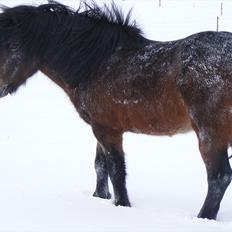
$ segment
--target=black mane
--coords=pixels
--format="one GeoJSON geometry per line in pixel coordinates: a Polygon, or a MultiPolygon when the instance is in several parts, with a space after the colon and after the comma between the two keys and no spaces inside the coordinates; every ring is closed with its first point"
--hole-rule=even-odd
{"type": "Polygon", "coordinates": [[[100,6],[93,2],[89,3],[83,1],[77,12],[69,7],[54,1],[49,1],[49,3],[38,6],[19,6],[12,8],[3,7],[3,13],[0,14],[0,32],[3,30],[8,32],[7,36],[13,36],[9,32],[18,31],[22,34],[21,44],[19,44],[19,48],[26,49],[32,58],[35,56],[48,63],[51,68],[60,73],[62,78],[69,84],[74,87],[80,84],[87,82],[93,78],[100,67],[114,52],[118,46],[122,47],[125,45],[131,47],[139,44],[143,39],[141,31],[136,25],[135,21],[131,21],[131,11],[125,16],[121,9],[112,2],[110,6],[105,4],[100,6]]]}

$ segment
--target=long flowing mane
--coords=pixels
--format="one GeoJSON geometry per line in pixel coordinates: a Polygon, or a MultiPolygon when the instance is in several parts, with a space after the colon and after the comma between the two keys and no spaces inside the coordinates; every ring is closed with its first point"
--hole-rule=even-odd
{"type": "MultiPolygon", "coordinates": [[[[62,30],[62,35],[55,38],[53,51],[57,54],[50,57],[56,57],[53,60],[53,64],[58,68],[65,78],[68,83],[75,86],[79,83],[84,83],[94,77],[100,66],[104,63],[120,44],[122,46],[126,44],[132,46],[141,39],[141,31],[131,19],[130,12],[126,15],[124,15],[120,8],[113,3],[109,6],[105,5],[101,7],[94,3],[88,4],[85,2],[75,13],[69,10],[68,16],[61,27],[59,27],[55,34],[60,34],[60,30],[62,30]],[[57,48],[56,44],[60,44],[59,48],[57,48]]],[[[49,6],[42,6],[47,7],[55,6],[55,10],[61,5],[56,3],[49,6]]]]}
{"type": "Polygon", "coordinates": [[[122,12],[121,8],[116,6],[113,1],[109,6],[105,4],[100,6],[93,2],[82,2],[78,10],[76,11],[67,6],[51,0],[48,4],[44,4],[37,7],[33,6],[20,6],[12,8],[3,7],[3,13],[0,14],[0,32],[4,28],[10,32],[14,26],[14,31],[23,33],[22,43],[17,46],[22,47],[30,52],[32,57],[35,55],[40,57],[47,57],[46,62],[54,69],[61,73],[61,78],[64,78],[67,83],[74,87],[79,84],[87,82],[92,79],[105,60],[109,58],[115,51],[117,47],[127,45],[128,49],[136,44],[139,44],[143,39],[141,31],[136,25],[135,21],[131,21],[131,11],[126,15],[122,12]]]}

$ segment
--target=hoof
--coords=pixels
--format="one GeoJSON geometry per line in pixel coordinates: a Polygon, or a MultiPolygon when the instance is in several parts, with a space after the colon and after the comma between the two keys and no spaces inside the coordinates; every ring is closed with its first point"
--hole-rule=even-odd
{"type": "Polygon", "coordinates": [[[130,200],[119,200],[114,202],[115,206],[131,207],[131,205],[129,201],[130,200]]]}
{"type": "Polygon", "coordinates": [[[216,220],[217,214],[216,214],[213,212],[209,213],[211,212],[200,212],[197,217],[203,219],[216,220]]]}
{"type": "Polygon", "coordinates": [[[96,197],[104,199],[111,199],[111,195],[108,191],[107,193],[103,192],[102,193],[95,191],[93,194],[94,197],[96,197]]]}

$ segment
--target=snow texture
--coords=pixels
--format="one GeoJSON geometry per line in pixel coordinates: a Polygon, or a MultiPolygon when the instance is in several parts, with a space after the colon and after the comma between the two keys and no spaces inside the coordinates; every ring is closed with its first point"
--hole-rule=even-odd
{"type": "MultiPolygon", "coordinates": [[[[130,134],[124,135],[124,149],[127,155],[127,182],[129,195],[133,208],[115,207],[110,200],[103,200],[92,197],[95,187],[95,177],[94,164],[96,141],[90,129],[78,116],[66,95],[48,79],[43,74],[39,73],[28,81],[26,88],[21,87],[16,96],[8,96],[0,100],[0,228],[1,232],[13,231],[48,232],[64,231],[129,232],[182,232],[202,231],[219,232],[232,231],[232,186],[229,187],[222,202],[217,221],[204,220],[196,218],[205,197],[207,184],[205,169],[199,153],[196,136],[192,133],[171,137],[158,137],[130,134]]],[[[123,8],[127,10],[132,7],[134,16],[148,38],[159,41],[165,41],[179,39],[200,31],[216,29],[216,17],[220,16],[219,23],[220,30],[232,31],[232,1],[207,0],[203,1],[197,0],[162,0],[162,7],[159,8],[158,0],[116,0],[116,4],[122,4],[123,8]],[[223,16],[220,15],[220,5],[223,1],[223,16]]],[[[46,1],[26,0],[2,0],[1,3],[11,6],[23,3],[39,4],[46,1]]],[[[60,2],[78,8],[78,1],[65,0],[60,2]]],[[[140,60],[149,59],[150,54],[144,53],[140,60]]],[[[213,83],[205,83],[217,85],[219,80],[216,75],[213,83]]],[[[117,102],[122,105],[129,102],[117,102]]],[[[186,62],[192,59],[188,56],[186,62]]],[[[132,104],[137,104],[138,98],[132,104]]],[[[203,63],[200,68],[204,69],[203,63]]]]}

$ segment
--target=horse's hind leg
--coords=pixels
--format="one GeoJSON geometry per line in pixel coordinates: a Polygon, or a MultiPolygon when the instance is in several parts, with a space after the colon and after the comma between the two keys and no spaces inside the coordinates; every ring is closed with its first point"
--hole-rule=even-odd
{"type": "Polygon", "coordinates": [[[220,132],[211,134],[214,130],[212,126],[211,128],[203,129],[197,132],[199,141],[200,151],[207,170],[208,190],[206,198],[198,217],[202,218],[215,219],[217,215],[220,205],[220,203],[223,197],[225,192],[231,181],[232,172],[231,169],[227,152],[228,140],[224,139],[220,132]]]}
{"type": "Polygon", "coordinates": [[[98,141],[105,153],[106,163],[110,179],[112,183],[114,192],[114,202],[116,206],[120,205],[121,206],[130,206],[130,204],[127,193],[126,184],[126,174],[124,154],[122,147],[122,133],[120,133],[110,129],[106,129],[102,127],[97,126],[93,126],[93,131],[98,141]]]}
{"type": "Polygon", "coordinates": [[[223,197],[225,192],[231,181],[231,169],[228,158],[227,149],[226,147],[223,151],[219,152],[219,151],[207,155],[203,155],[204,157],[207,171],[208,183],[208,192],[205,201],[199,214],[197,216],[201,218],[216,219],[217,214],[220,206],[220,203],[223,197]],[[213,155],[210,158],[209,155],[213,155]]]}
{"type": "Polygon", "coordinates": [[[98,197],[105,199],[109,199],[111,198],[111,194],[109,193],[108,180],[108,173],[106,159],[106,155],[100,144],[97,144],[96,154],[95,163],[95,169],[97,177],[97,180],[96,189],[93,195],[93,196],[98,197]]]}
{"type": "Polygon", "coordinates": [[[227,150],[229,144],[232,138],[232,125],[231,102],[231,77],[225,76],[227,73],[222,73],[223,67],[217,69],[217,67],[212,68],[210,65],[211,60],[202,60],[202,55],[197,58],[199,58],[197,67],[185,65],[183,67],[183,76],[180,77],[181,82],[178,82],[182,96],[186,106],[194,129],[197,135],[199,143],[199,149],[205,165],[207,173],[208,189],[205,201],[198,215],[201,218],[216,219],[220,204],[225,192],[231,181],[232,172],[229,161],[227,150]]]}

